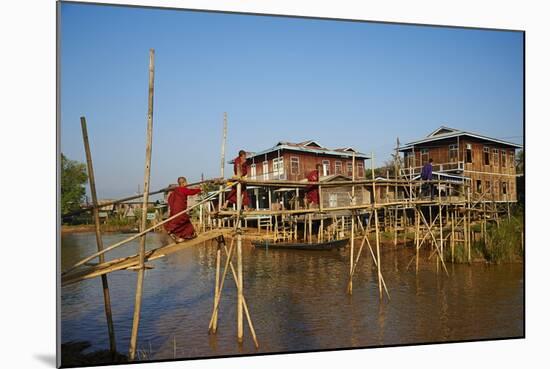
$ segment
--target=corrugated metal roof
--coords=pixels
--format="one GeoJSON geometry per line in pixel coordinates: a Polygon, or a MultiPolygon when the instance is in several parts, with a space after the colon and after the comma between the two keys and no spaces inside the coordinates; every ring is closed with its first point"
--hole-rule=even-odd
{"type": "Polygon", "coordinates": [[[524,146],[500,139],[493,138],[479,134],[447,127],[441,126],[436,130],[428,135],[426,138],[414,141],[408,143],[404,146],[399,148],[400,151],[408,150],[409,149],[416,145],[429,142],[462,136],[467,136],[497,143],[509,146],[516,148],[521,148],[524,146]],[[442,130],[448,130],[452,132],[450,132],[437,134],[442,130]]]}
{"type": "MultiPolygon", "coordinates": [[[[247,153],[247,158],[250,158],[266,154],[280,150],[285,150],[305,152],[319,154],[332,155],[341,157],[352,158],[354,152],[357,159],[370,159],[370,156],[356,151],[352,148],[348,147],[341,149],[332,149],[321,147],[307,146],[311,144],[319,145],[317,141],[310,140],[299,143],[283,142],[284,141],[279,142],[274,146],[265,150],[253,153],[247,153]]],[[[229,163],[233,163],[233,159],[229,163]]]]}

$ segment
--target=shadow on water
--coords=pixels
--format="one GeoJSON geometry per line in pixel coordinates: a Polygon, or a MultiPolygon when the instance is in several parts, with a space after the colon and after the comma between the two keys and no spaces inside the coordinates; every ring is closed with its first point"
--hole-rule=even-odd
{"type": "MultiPolygon", "coordinates": [[[[406,267],[412,254],[408,249],[382,250],[382,269],[392,300],[379,301],[377,271],[368,250],[364,250],[355,274],[353,296],[345,294],[349,270],[349,250],[319,252],[288,250],[272,250],[256,249],[247,242],[243,245],[243,270],[245,294],[260,344],[259,351],[254,347],[245,323],[245,339],[242,345],[236,343],[236,288],[230,272],[225,283],[220,307],[217,335],[207,334],[213,302],[216,245],[212,242],[174,254],[153,262],[154,268],[146,271],[138,347],[153,359],[166,359],[341,348],[512,337],[523,337],[523,264],[483,265],[449,265],[449,278],[423,255],[418,273],[406,267]]],[[[83,355],[108,349],[109,345],[104,313],[100,279],[93,279],[62,288],[62,343],[86,342],[88,346],[79,346],[83,355]]],[[[133,314],[136,272],[121,271],[109,275],[118,350],[125,352],[128,347],[133,314]]],[[[63,235],[62,246],[63,264],[70,264],[95,251],[94,234],[63,235]]],[[[154,234],[147,238],[147,247],[158,247],[164,241],[161,236],[154,234]]],[[[125,235],[104,235],[106,245],[122,239],[125,235]]],[[[126,250],[117,250],[110,258],[123,256],[126,250]]],[[[138,245],[137,241],[127,247],[134,252],[138,245]]]]}

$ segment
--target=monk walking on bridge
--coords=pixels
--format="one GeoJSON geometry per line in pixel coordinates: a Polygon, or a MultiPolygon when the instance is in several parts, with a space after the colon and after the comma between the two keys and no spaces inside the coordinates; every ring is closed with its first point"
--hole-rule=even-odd
{"type": "MultiPolygon", "coordinates": [[[[238,157],[234,159],[234,177],[239,179],[247,177],[248,172],[248,166],[246,158],[246,152],[240,149],[238,157]]],[[[227,198],[223,207],[226,209],[229,203],[232,204],[237,204],[237,190],[236,186],[233,186],[227,198]]],[[[246,211],[248,209],[249,201],[248,195],[246,189],[246,185],[242,183],[241,187],[242,201],[242,205],[246,211]]]]}
{"type": "MultiPolygon", "coordinates": [[[[201,189],[197,188],[187,188],[187,181],[185,177],[178,177],[178,187],[173,187],[168,196],[168,203],[170,212],[169,215],[170,217],[187,209],[187,197],[201,193],[201,189]]],[[[188,213],[185,213],[178,216],[165,224],[165,228],[169,235],[177,242],[179,242],[196,237],[195,231],[188,213]]]]}

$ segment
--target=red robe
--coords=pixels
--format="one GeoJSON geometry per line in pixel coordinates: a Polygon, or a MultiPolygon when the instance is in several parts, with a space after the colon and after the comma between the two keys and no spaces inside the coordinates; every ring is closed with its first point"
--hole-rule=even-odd
{"type": "MultiPolygon", "coordinates": [[[[170,212],[170,217],[182,211],[187,209],[187,197],[198,194],[202,191],[199,189],[192,189],[185,187],[177,187],[168,195],[168,201],[170,212]]],[[[165,224],[165,229],[170,233],[172,233],[181,238],[191,238],[195,232],[189,216],[187,212],[178,216],[165,224]]]]}
{"type": "MultiPolygon", "coordinates": [[[[307,185],[305,191],[306,191],[305,196],[309,203],[318,204],[319,204],[319,194],[318,185],[307,185]]],[[[318,171],[315,169],[308,174],[307,177],[308,182],[318,182],[319,178],[318,171]]]]}
{"type": "MultiPolygon", "coordinates": [[[[248,173],[248,165],[245,159],[242,163],[240,157],[237,157],[234,161],[234,174],[238,176],[238,169],[240,164],[241,170],[240,176],[245,177],[248,173]]],[[[227,197],[227,201],[231,204],[237,204],[237,188],[235,184],[232,188],[228,196],[227,197]]],[[[245,184],[241,185],[242,202],[242,206],[249,206],[249,200],[245,184]]]]}

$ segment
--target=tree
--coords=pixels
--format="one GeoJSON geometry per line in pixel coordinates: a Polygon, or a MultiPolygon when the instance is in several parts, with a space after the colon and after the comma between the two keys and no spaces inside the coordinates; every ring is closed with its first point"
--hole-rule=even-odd
{"type": "Polygon", "coordinates": [[[85,195],[85,185],[87,181],[87,176],[85,164],[72,160],[68,159],[65,155],[61,154],[61,210],[62,214],[78,209],[82,200],[85,195]]]}
{"type": "Polygon", "coordinates": [[[523,174],[524,172],[524,150],[522,149],[518,151],[516,155],[516,172],[519,174],[523,174]]]}

